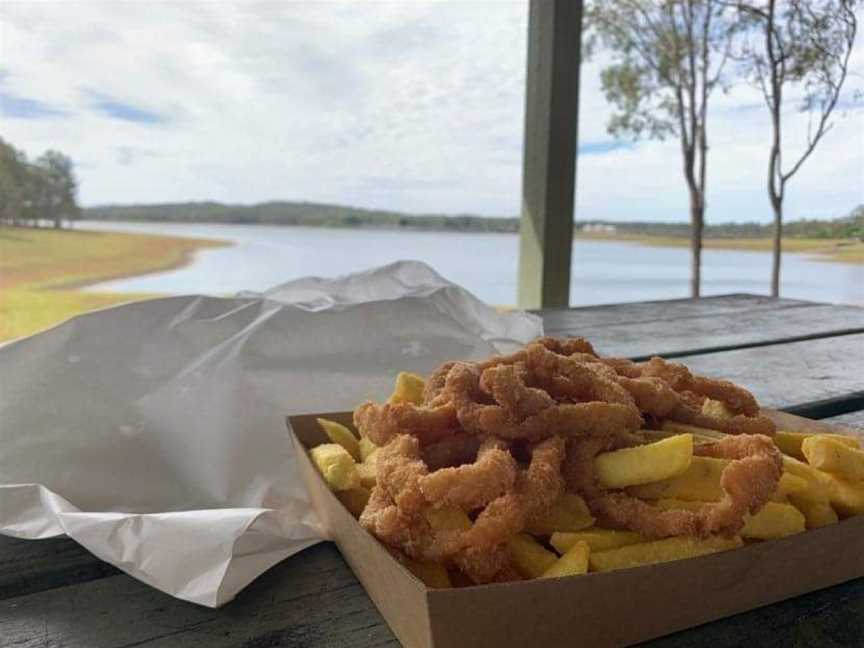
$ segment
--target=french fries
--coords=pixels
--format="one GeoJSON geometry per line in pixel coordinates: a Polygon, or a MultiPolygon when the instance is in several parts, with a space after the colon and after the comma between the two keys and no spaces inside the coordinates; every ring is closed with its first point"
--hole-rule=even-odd
{"type": "Polygon", "coordinates": [[[810,465],[849,481],[864,481],[864,450],[851,446],[837,437],[830,437],[826,435],[812,435],[802,441],[801,450],[810,465]]]}
{"type": "Polygon", "coordinates": [[[540,519],[530,519],[526,526],[526,531],[531,534],[540,536],[551,535],[557,532],[574,532],[591,527],[595,521],[583,499],[578,495],[571,493],[565,493],[540,519]]]}
{"type": "Polygon", "coordinates": [[[608,571],[622,569],[695,557],[729,550],[742,546],[741,537],[726,538],[718,536],[701,539],[685,536],[678,536],[650,542],[634,544],[598,552],[592,552],[589,557],[590,568],[594,571],[608,571]]]}
{"type": "Polygon", "coordinates": [[[594,467],[600,484],[606,488],[622,488],[670,479],[682,474],[689,468],[693,457],[693,436],[689,434],[681,434],[652,443],[600,454],[595,458],[594,467]]]}
{"type": "Polygon", "coordinates": [[[839,517],[827,498],[822,500],[812,500],[796,494],[789,494],[789,501],[804,515],[806,528],[811,529],[818,528],[839,522],[839,517]]]}
{"type": "Polygon", "coordinates": [[[587,573],[589,564],[590,547],[585,541],[578,541],[550,567],[539,577],[544,578],[556,578],[587,573]]]}
{"type": "Polygon", "coordinates": [[[540,577],[558,561],[558,557],[552,552],[546,549],[531,536],[523,532],[511,538],[508,544],[512,555],[513,563],[517,571],[525,578],[531,579],[540,577]]]}
{"type": "Polygon", "coordinates": [[[591,551],[601,551],[648,541],[644,537],[637,533],[632,532],[599,528],[592,528],[581,532],[569,533],[558,532],[553,534],[550,539],[550,543],[558,553],[563,555],[579,542],[585,542],[589,547],[591,551]]]}
{"type": "Polygon", "coordinates": [[[824,473],[829,500],[834,509],[841,515],[850,516],[864,514],[864,481],[851,481],[829,473],[824,473]]]}
{"type": "Polygon", "coordinates": [[[394,390],[388,400],[391,403],[410,403],[419,406],[422,402],[423,393],[425,386],[425,380],[420,376],[416,374],[405,372],[400,372],[395,381],[394,390]]]}
{"type": "MultiPolygon", "coordinates": [[[[864,452],[859,441],[851,436],[777,431],[774,441],[783,454],[783,471],[773,497],[756,512],[744,517],[744,526],[736,537],[710,536],[706,538],[683,536],[654,539],[629,531],[599,528],[585,500],[573,492],[564,492],[542,515],[528,515],[522,532],[507,541],[512,566],[524,579],[555,578],[655,564],[731,550],[747,542],[776,539],[837,523],[844,517],[864,514],[864,452]]],[[[598,484],[604,489],[620,489],[660,509],[696,510],[725,496],[720,479],[730,460],[694,455],[694,444],[714,443],[727,435],[716,430],[664,420],[657,430],[641,430],[643,444],[597,455],[593,463],[598,484]]],[[[309,450],[310,459],[341,503],[359,519],[377,485],[379,446],[336,421],[316,419],[330,441],[309,450]]],[[[443,540],[464,541],[480,511],[448,506],[435,508],[436,503],[420,500],[415,510],[443,540]]],[[[442,563],[419,561],[393,549],[392,554],[430,589],[472,585],[472,579],[455,567],[452,558],[442,563]]],[[[425,380],[416,374],[401,372],[397,375],[389,403],[422,403],[425,380]]],[[[735,415],[722,402],[706,399],[701,410],[707,415],[723,418],[735,415]]],[[[512,456],[520,462],[525,460],[517,447],[512,456]]],[[[412,555],[425,555],[405,546],[412,555]]]]}
{"type": "Polygon", "coordinates": [[[334,443],[318,445],[311,449],[309,453],[312,461],[332,491],[341,491],[359,488],[362,484],[356,468],[357,464],[351,454],[341,445],[334,443]]]}
{"type": "Polygon", "coordinates": [[[439,563],[426,561],[418,561],[405,557],[401,561],[405,567],[428,587],[433,588],[445,589],[452,587],[451,579],[445,567],[439,563]]]}
{"type": "Polygon", "coordinates": [[[459,508],[450,506],[436,509],[428,509],[424,515],[426,519],[434,530],[453,530],[466,531],[471,528],[472,524],[470,519],[466,513],[459,508]]]}
{"type": "Polygon", "coordinates": [[[366,437],[361,437],[359,441],[360,461],[366,461],[369,456],[379,449],[379,447],[366,437]]]}
{"type": "Polygon", "coordinates": [[[850,436],[835,434],[805,433],[777,430],[774,436],[775,445],[785,454],[801,460],[805,460],[805,456],[802,450],[802,445],[805,440],[812,437],[826,438],[830,438],[851,448],[861,448],[860,442],[855,438],[850,436]]]}
{"type": "Polygon", "coordinates": [[[717,501],[724,495],[719,481],[723,470],[729,462],[727,460],[709,457],[693,456],[689,466],[682,474],[672,478],[629,488],[628,492],[637,497],[649,500],[667,498],[702,501],[717,501]]]}
{"type": "Polygon", "coordinates": [[[340,445],[346,449],[356,461],[362,461],[359,442],[356,436],[345,426],[337,422],[330,420],[318,418],[316,420],[332,442],[340,445]]]}
{"type": "Polygon", "coordinates": [[[678,434],[691,434],[696,438],[700,438],[713,441],[721,440],[725,435],[720,431],[672,421],[664,421],[661,427],[662,430],[678,434]]]}
{"type": "Polygon", "coordinates": [[[336,496],[345,507],[354,517],[359,518],[366,506],[371,495],[371,491],[367,488],[361,487],[334,492],[336,496]]]}
{"type": "MultiPolygon", "coordinates": [[[[805,531],[805,517],[798,509],[790,504],[767,502],[757,513],[745,517],[745,525],[740,534],[743,538],[767,540],[779,538],[805,531]]],[[[695,510],[706,504],[712,503],[671,499],[662,499],[657,501],[656,506],[662,509],[695,510]]]]}

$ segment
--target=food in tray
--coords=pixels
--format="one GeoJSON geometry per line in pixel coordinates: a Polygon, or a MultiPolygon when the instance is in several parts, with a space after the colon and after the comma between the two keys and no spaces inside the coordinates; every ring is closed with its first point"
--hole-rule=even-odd
{"type": "Polygon", "coordinates": [[[855,437],[778,432],[749,391],[730,382],[692,374],[685,366],[655,357],[645,363],[600,356],[585,339],[538,338],[515,353],[478,362],[446,362],[427,378],[401,372],[386,403],[365,402],[354,411],[355,432],[334,421],[318,420],[331,442],[312,449],[309,455],[332,490],[349,511],[409,569],[431,588],[569,576],[674,560],[734,549],[746,543],[775,539],[838,522],[843,517],[864,514],[864,453],[855,437]]]}

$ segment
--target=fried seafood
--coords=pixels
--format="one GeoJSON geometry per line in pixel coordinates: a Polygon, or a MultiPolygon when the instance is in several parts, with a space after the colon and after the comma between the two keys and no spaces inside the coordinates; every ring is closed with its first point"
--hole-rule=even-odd
{"type": "Polygon", "coordinates": [[[540,518],[566,492],[581,496],[600,521],[650,537],[733,535],[743,527],[746,515],[759,509],[775,493],[781,472],[780,454],[769,437],[774,425],[761,414],[752,394],[730,382],[693,375],[685,366],[656,358],[644,362],[602,357],[582,338],[559,339],[540,338],[515,353],[478,362],[448,362],[432,373],[423,386],[421,402],[364,403],[354,412],[354,422],[363,437],[382,447],[377,452],[377,480],[360,521],[364,527],[389,546],[418,561],[434,561],[462,572],[478,584],[518,578],[511,555],[511,541],[526,529],[527,520],[540,518]],[[640,431],[647,422],[673,421],[710,427],[741,436],[697,446],[696,453],[730,460],[721,477],[723,498],[694,510],[662,510],[621,490],[600,488],[595,475],[594,460],[599,453],[645,443],[640,431]],[[465,523],[442,524],[454,510],[465,523]],[[721,409],[703,411],[707,401],[721,409]]]}

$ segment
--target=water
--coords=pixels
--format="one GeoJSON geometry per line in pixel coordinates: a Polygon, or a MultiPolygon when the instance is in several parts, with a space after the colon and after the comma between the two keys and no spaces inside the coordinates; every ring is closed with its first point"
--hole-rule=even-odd
{"type": "MultiPolygon", "coordinates": [[[[118,292],[193,293],[224,295],[243,290],[260,291],[299,276],[336,276],[405,258],[427,262],[446,278],[463,286],[491,304],[514,304],[517,290],[518,238],[515,234],[424,232],[232,225],[82,222],[80,228],[211,238],[232,241],[234,246],[200,251],[190,265],[177,270],[102,283],[89,290],[118,292]]],[[[582,240],[574,242],[572,275],[571,304],[580,305],[686,297],[689,291],[689,249],[645,246],[632,243],[582,240]]],[[[864,265],[819,261],[802,254],[784,254],[781,293],[784,297],[864,305],[864,265]]],[[[767,294],[770,289],[770,253],[707,249],[703,254],[703,295],[741,292],[767,294]]]]}

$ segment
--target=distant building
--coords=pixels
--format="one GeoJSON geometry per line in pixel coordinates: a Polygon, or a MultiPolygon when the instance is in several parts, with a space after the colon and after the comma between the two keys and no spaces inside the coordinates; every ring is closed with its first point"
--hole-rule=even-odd
{"type": "Polygon", "coordinates": [[[598,233],[611,234],[616,232],[617,228],[613,225],[597,223],[596,224],[589,223],[582,225],[581,231],[587,233],[598,233]]]}

